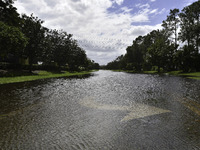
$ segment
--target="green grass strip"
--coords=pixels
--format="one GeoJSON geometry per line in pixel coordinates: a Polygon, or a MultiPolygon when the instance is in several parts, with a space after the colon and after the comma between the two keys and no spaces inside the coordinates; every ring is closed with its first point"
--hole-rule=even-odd
{"type": "Polygon", "coordinates": [[[44,71],[39,71],[38,75],[23,76],[13,77],[1,77],[0,80],[0,84],[4,84],[13,83],[21,82],[30,81],[42,79],[52,78],[65,77],[76,76],[80,75],[84,75],[92,73],[94,71],[90,71],[76,72],[71,73],[69,72],[59,73],[55,73],[44,71]]]}
{"type": "Polygon", "coordinates": [[[192,79],[200,80],[200,77],[186,77],[192,79]]]}
{"type": "Polygon", "coordinates": [[[200,72],[194,72],[192,73],[181,73],[180,75],[188,76],[199,77],[200,77],[200,72]]]}
{"type": "Polygon", "coordinates": [[[159,72],[155,71],[143,71],[143,73],[148,74],[155,74],[159,72]]]}
{"type": "Polygon", "coordinates": [[[200,80],[200,72],[184,73],[183,73],[180,71],[175,71],[171,72],[168,72],[169,74],[174,75],[183,76],[187,78],[193,79],[200,80]]]}
{"type": "MultiPolygon", "coordinates": [[[[200,80],[200,72],[185,73],[181,73],[183,72],[180,70],[179,71],[175,71],[165,72],[167,73],[163,72],[165,74],[179,76],[183,76],[187,78],[193,79],[200,80]]],[[[144,72],[139,72],[137,73],[152,74],[158,74],[158,72],[156,71],[142,71],[144,72]]],[[[123,70],[113,70],[111,71],[120,72],[127,72],[132,73],[136,73],[138,72],[123,70]]]]}

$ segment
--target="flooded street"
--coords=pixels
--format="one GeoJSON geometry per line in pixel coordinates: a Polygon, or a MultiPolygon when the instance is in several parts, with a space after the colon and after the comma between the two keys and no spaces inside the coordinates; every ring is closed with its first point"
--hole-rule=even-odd
{"type": "Polygon", "coordinates": [[[200,150],[200,81],[179,77],[159,75],[133,74],[119,72],[103,71],[97,71],[91,77],[79,78],[69,78],[49,79],[23,83],[0,85],[0,149],[5,150],[15,150],[50,149],[77,150],[81,149],[98,150],[148,150],[170,150],[174,149],[183,150],[200,150]]]}

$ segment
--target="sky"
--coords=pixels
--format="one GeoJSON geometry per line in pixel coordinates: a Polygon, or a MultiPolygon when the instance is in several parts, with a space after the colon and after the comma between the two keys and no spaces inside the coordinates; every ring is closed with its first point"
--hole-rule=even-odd
{"type": "Polygon", "coordinates": [[[161,24],[163,20],[165,20],[171,9],[177,8],[181,10],[185,7],[198,0],[17,0],[14,4],[20,14],[24,13],[28,15],[33,14],[43,20],[44,22],[43,26],[53,29],[63,30],[70,34],[73,34],[73,38],[77,40],[80,47],[84,49],[88,57],[101,65],[105,65],[115,59],[119,56],[126,53],[127,46],[130,46],[135,38],[141,35],[145,35],[153,30],[162,28],[161,24]]]}

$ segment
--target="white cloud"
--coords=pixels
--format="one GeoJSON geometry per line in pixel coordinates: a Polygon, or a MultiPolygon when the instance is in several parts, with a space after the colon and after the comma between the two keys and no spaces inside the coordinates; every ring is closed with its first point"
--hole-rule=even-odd
{"type": "Polygon", "coordinates": [[[120,5],[125,1],[123,0],[115,0],[115,4],[116,2],[119,6],[120,5]]]}
{"type": "Polygon", "coordinates": [[[154,10],[150,11],[150,14],[154,14],[158,12],[158,9],[152,9],[154,10]]]}
{"type": "Polygon", "coordinates": [[[125,13],[130,13],[133,9],[131,7],[131,9],[127,7],[122,7],[121,10],[125,13]]]}
{"type": "Polygon", "coordinates": [[[138,3],[140,4],[136,4],[136,7],[140,9],[138,13],[133,16],[134,22],[149,22],[149,15],[153,13],[153,10],[151,10],[150,5],[148,3],[144,4],[138,3]]]}
{"type": "Polygon", "coordinates": [[[136,4],[136,7],[141,8],[150,8],[150,5],[148,3],[144,4],[138,3],[140,4],[136,4]]]}
{"type": "Polygon", "coordinates": [[[140,23],[149,22],[149,14],[158,13],[156,9],[152,10],[149,4],[142,5],[141,4],[136,7],[140,8],[140,11],[133,14],[129,13],[133,10],[127,7],[120,8],[124,12],[120,13],[108,12],[108,8],[112,7],[114,3],[121,5],[124,0],[62,0],[30,0],[22,1],[24,0],[19,0],[14,3],[20,13],[26,13],[28,16],[32,13],[40,18],[45,21],[44,26],[54,29],[62,29],[68,32],[73,34],[75,39],[77,39],[80,45],[85,49],[88,56],[90,58],[101,64],[105,64],[109,61],[113,60],[118,56],[125,53],[126,47],[132,44],[132,42],[137,36],[146,34],[153,30],[161,27],[160,25],[154,26],[135,26],[131,23],[140,23]]]}

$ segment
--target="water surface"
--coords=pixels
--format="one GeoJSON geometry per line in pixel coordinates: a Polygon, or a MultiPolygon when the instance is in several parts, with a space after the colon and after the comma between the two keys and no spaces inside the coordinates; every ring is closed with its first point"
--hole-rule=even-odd
{"type": "Polygon", "coordinates": [[[200,82],[195,80],[180,77],[139,74],[132,74],[119,72],[103,71],[98,71],[92,76],[85,78],[65,78],[41,80],[23,83],[0,85],[0,147],[7,150],[12,149],[95,149],[111,149],[115,150],[118,149],[122,150],[127,149],[135,150],[152,149],[178,149],[183,150],[196,149],[200,149],[200,82]]]}

